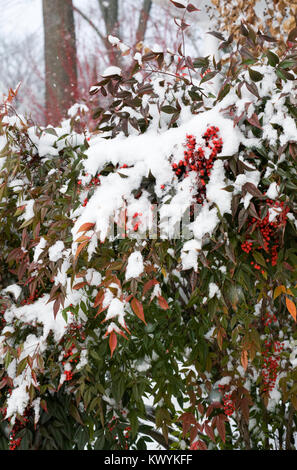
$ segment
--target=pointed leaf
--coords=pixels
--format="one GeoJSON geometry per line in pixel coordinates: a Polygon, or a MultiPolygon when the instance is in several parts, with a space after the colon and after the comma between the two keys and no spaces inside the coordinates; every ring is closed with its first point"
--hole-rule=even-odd
{"type": "Polygon", "coordinates": [[[248,354],[247,350],[243,350],[241,354],[241,363],[245,371],[246,371],[248,364],[248,354]]]}
{"type": "Polygon", "coordinates": [[[159,282],[155,279],[151,279],[145,283],[143,287],[143,295],[147,293],[146,292],[150,289],[155,285],[159,284],[159,282]]]}
{"type": "Polygon", "coordinates": [[[274,291],[273,297],[274,301],[281,293],[286,293],[286,289],[284,285],[279,285],[281,286],[277,286],[274,291]]]}
{"type": "Polygon", "coordinates": [[[161,308],[165,310],[169,309],[169,306],[167,302],[164,298],[165,297],[159,296],[158,297],[158,301],[161,308]]]}
{"type": "Polygon", "coordinates": [[[82,232],[86,232],[92,229],[95,225],[94,223],[85,223],[78,229],[77,233],[82,232]]]}
{"type": "Polygon", "coordinates": [[[189,12],[200,11],[202,10],[200,10],[194,6],[194,5],[190,3],[190,4],[187,5],[187,11],[189,12]]]}
{"type": "Polygon", "coordinates": [[[296,322],[296,315],[297,311],[296,310],[296,306],[294,302],[292,300],[287,297],[286,298],[286,304],[287,308],[292,316],[295,322],[296,322]]]}
{"type": "Polygon", "coordinates": [[[113,355],[113,353],[116,348],[117,344],[117,337],[115,332],[113,330],[110,334],[109,341],[109,345],[111,353],[111,358],[113,355]]]}
{"type": "Polygon", "coordinates": [[[77,259],[80,253],[83,249],[88,243],[88,241],[84,241],[86,242],[82,242],[78,247],[75,255],[75,260],[77,259]]]}
{"type": "Polygon", "coordinates": [[[134,312],[138,318],[140,318],[146,325],[146,322],[144,316],[143,307],[141,303],[134,297],[131,302],[131,306],[134,312]]]}

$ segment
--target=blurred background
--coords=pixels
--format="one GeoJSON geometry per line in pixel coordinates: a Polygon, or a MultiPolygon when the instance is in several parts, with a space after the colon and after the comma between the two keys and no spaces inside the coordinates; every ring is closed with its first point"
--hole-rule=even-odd
{"type": "Polygon", "coordinates": [[[115,0],[0,0],[0,56],[1,60],[0,75],[0,94],[5,96],[10,88],[15,89],[19,84],[19,91],[14,104],[18,112],[24,114],[38,124],[57,124],[73,103],[80,102],[89,103],[91,98],[89,93],[90,87],[101,79],[100,74],[110,65],[119,66],[122,70],[129,69],[135,53],[145,52],[147,48],[154,48],[165,52],[167,48],[175,52],[184,40],[186,53],[192,57],[204,57],[211,54],[222,59],[225,50],[218,50],[219,41],[215,36],[207,34],[208,30],[219,32],[227,39],[238,30],[242,21],[247,23],[267,34],[271,34],[279,39],[296,24],[297,10],[297,0],[115,0]],[[184,21],[192,26],[185,30],[185,37],[181,39],[176,22],[184,15],[184,21]],[[195,7],[190,12],[184,8],[189,4],[195,7]]]}
{"type": "MultiPolygon", "coordinates": [[[[168,0],[0,0],[0,55],[1,59],[0,76],[0,95],[7,94],[9,88],[15,89],[20,83],[19,91],[15,103],[18,112],[25,114],[40,125],[59,122],[65,108],[69,108],[75,102],[88,102],[90,86],[100,80],[100,74],[110,65],[117,65],[124,68],[131,62],[131,55],[125,56],[124,45],[120,54],[106,37],[118,38],[129,48],[142,51],[144,47],[158,47],[164,50],[168,47],[172,50],[176,50],[180,41],[173,18],[185,13],[183,9],[177,8],[168,0]]],[[[186,35],[186,40],[189,53],[199,56],[208,55],[215,47],[216,39],[206,34],[210,27],[210,1],[193,1],[200,11],[191,13],[192,27],[186,35]]],[[[189,3],[181,0],[184,4],[189,3]]]]}

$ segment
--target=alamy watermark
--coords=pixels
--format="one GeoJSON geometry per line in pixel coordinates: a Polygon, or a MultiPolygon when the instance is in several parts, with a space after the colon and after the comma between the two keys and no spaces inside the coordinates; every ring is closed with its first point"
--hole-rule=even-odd
{"type": "Polygon", "coordinates": [[[127,238],[144,240],[147,239],[169,239],[173,240],[176,239],[189,240],[193,238],[193,233],[191,229],[191,225],[201,210],[201,204],[192,204],[187,207],[182,206],[179,204],[164,204],[160,206],[156,204],[152,204],[146,209],[139,212],[133,212],[129,207],[124,204],[121,208],[116,211],[109,219],[108,228],[106,236],[109,240],[122,239],[127,238]]]}

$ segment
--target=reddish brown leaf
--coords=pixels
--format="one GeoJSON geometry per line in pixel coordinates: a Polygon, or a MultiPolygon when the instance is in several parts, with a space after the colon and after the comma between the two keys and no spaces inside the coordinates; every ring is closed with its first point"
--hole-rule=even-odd
{"type": "Polygon", "coordinates": [[[208,450],[207,446],[204,441],[200,440],[197,443],[197,447],[201,450],[208,450]]]}
{"type": "Polygon", "coordinates": [[[185,413],[184,413],[180,416],[179,421],[182,421],[183,435],[184,438],[191,426],[191,424],[196,425],[196,421],[194,416],[192,413],[188,412],[187,412],[185,413]]]}
{"type": "Polygon", "coordinates": [[[254,112],[253,115],[249,118],[247,118],[247,121],[253,126],[258,128],[262,130],[264,128],[262,128],[257,116],[254,112]]]}
{"type": "Polygon", "coordinates": [[[197,404],[199,412],[203,415],[204,413],[204,405],[203,407],[202,403],[198,403],[198,406],[197,404]]]}
{"type": "Polygon", "coordinates": [[[55,300],[53,308],[54,315],[55,319],[59,310],[60,305],[61,301],[60,303],[60,299],[59,297],[55,300]]]}
{"type": "Polygon", "coordinates": [[[95,225],[94,223],[84,223],[79,229],[77,232],[77,233],[82,232],[86,232],[92,229],[95,225]]]}
{"type": "Polygon", "coordinates": [[[242,190],[248,192],[255,197],[263,198],[263,195],[259,189],[252,183],[251,182],[247,182],[242,186],[242,190]]]}
{"type": "Polygon", "coordinates": [[[204,424],[204,428],[207,435],[214,443],[215,441],[215,437],[213,429],[205,422],[204,424]]]}
{"type": "Polygon", "coordinates": [[[155,279],[152,279],[148,281],[144,284],[143,289],[143,295],[147,293],[146,292],[154,286],[155,285],[160,283],[155,279]]]}
{"type": "Polygon", "coordinates": [[[110,334],[109,341],[109,345],[111,353],[111,358],[113,355],[113,353],[116,348],[117,344],[117,337],[115,332],[113,330],[110,334]]]}
{"type": "Polygon", "coordinates": [[[78,290],[88,284],[86,283],[88,282],[82,281],[84,282],[81,282],[77,284],[74,286],[73,287],[74,290],[78,290]]]}
{"type": "Polygon", "coordinates": [[[185,5],[182,5],[184,4],[178,2],[174,0],[170,0],[170,2],[176,6],[178,8],[180,8],[185,9],[185,5]]]}
{"type": "Polygon", "coordinates": [[[192,426],[190,430],[190,443],[193,443],[194,439],[195,441],[196,435],[197,437],[198,430],[196,426],[192,426]]]}
{"type": "Polygon", "coordinates": [[[167,302],[162,296],[158,296],[158,301],[161,308],[165,310],[169,309],[169,306],[167,302]]]}
{"type": "Polygon", "coordinates": [[[248,364],[248,354],[247,350],[243,350],[241,354],[241,363],[245,371],[246,371],[248,364]]]}
{"type": "Polygon", "coordinates": [[[200,10],[194,6],[194,5],[190,3],[190,4],[187,5],[187,11],[189,12],[200,11],[202,10],[200,10]]]}
{"type": "Polygon", "coordinates": [[[85,236],[87,235],[83,235],[81,236],[76,240],[74,241],[77,243],[79,243],[90,240],[91,237],[85,236]]]}
{"type": "Polygon", "coordinates": [[[134,297],[131,302],[131,306],[134,312],[138,318],[139,318],[146,324],[145,318],[144,317],[144,313],[142,304],[134,297]]]}
{"type": "Polygon", "coordinates": [[[86,242],[82,242],[78,247],[75,255],[75,260],[77,259],[80,253],[85,247],[88,243],[88,241],[84,241],[86,242]]]}
{"type": "Polygon", "coordinates": [[[223,442],[225,443],[225,426],[224,415],[218,415],[216,418],[217,418],[216,422],[216,426],[219,434],[223,442]],[[222,416],[222,418],[220,417],[222,416]]]}
{"type": "Polygon", "coordinates": [[[103,300],[105,295],[103,290],[100,290],[96,296],[94,303],[94,308],[98,307],[101,303],[102,305],[103,300]]]}

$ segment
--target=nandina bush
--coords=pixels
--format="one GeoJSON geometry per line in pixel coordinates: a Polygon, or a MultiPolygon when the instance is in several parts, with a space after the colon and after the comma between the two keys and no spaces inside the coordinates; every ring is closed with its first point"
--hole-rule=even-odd
{"type": "MultiPolygon", "coordinates": [[[[91,91],[108,97],[108,107],[93,111],[98,123],[96,132],[80,134],[74,131],[78,116],[73,114],[58,127],[30,127],[24,118],[7,113],[14,93],[10,92],[1,115],[0,229],[1,281],[1,449],[144,449],[152,441],[170,449],[293,449],[296,437],[296,254],[296,110],[294,101],[296,57],[295,46],[283,52],[261,50],[265,37],[244,25],[246,44],[239,49],[229,39],[222,47],[231,49],[230,62],[223,65],[207,58],[188,58],[180,46],[178,55],[153,51],[135,60],[135,68],[128,73],[114,67],[107,70],[91,91]],[[217,73],[221,76],[221,88],[216,95],[210,83],[217,73]]],[[[187,25],[178,22],[181,34],[187,25]]]]}

